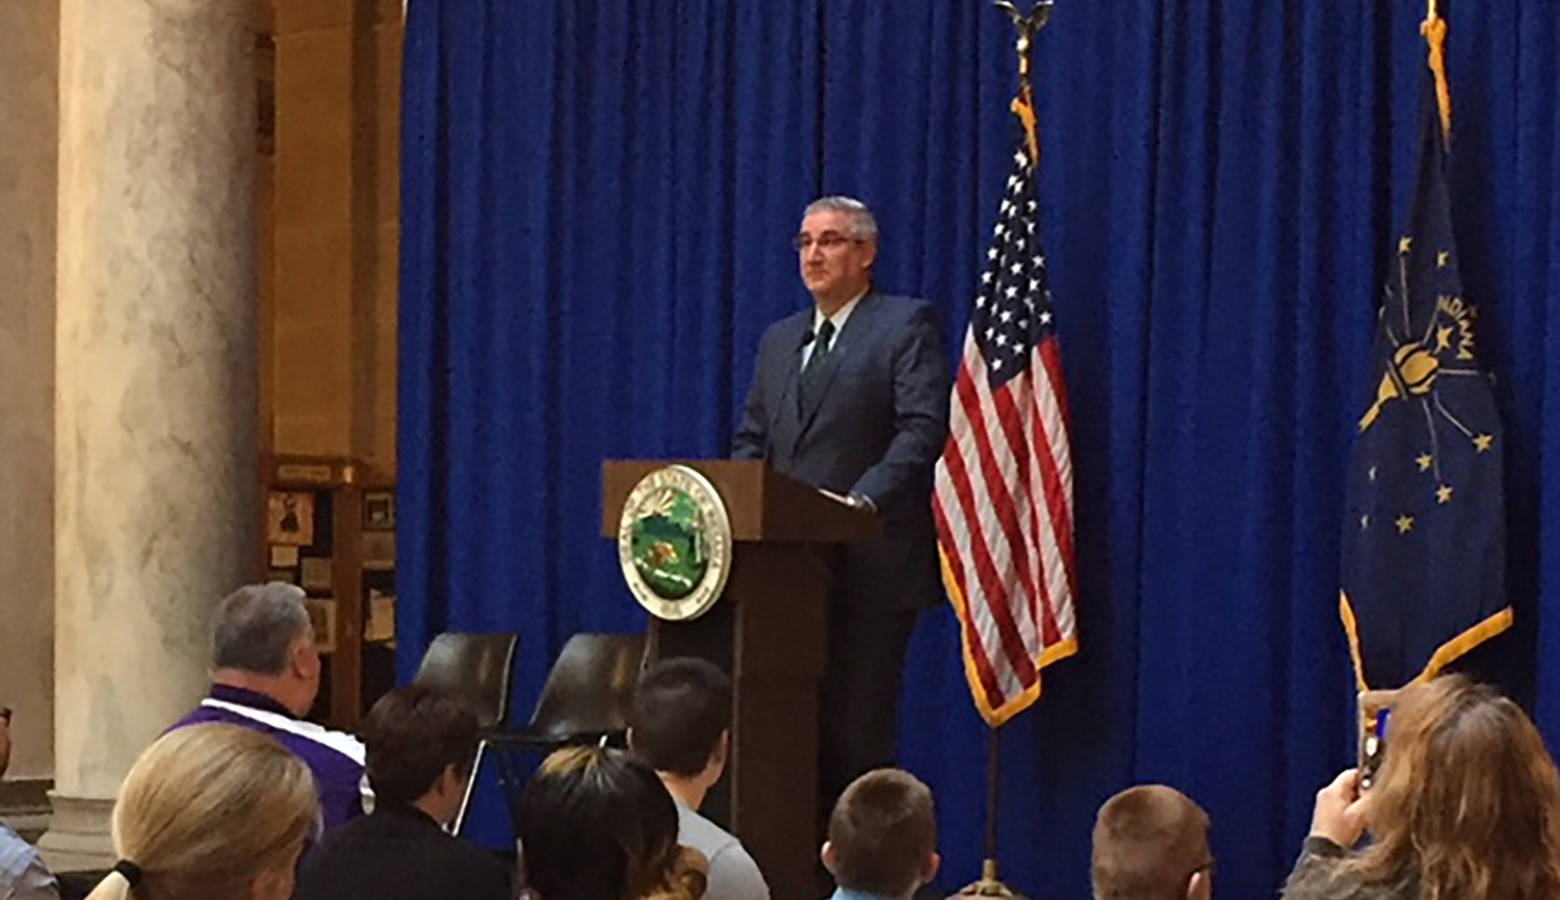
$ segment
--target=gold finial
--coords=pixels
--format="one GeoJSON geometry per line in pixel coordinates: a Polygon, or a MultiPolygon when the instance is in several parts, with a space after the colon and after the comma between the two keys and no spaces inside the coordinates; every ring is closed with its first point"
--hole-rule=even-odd
{"type": "Polygon", "coordinates": [[[994,5],[1008,13],[1017,31],[1016,48],[1019,59],[1020,92],[1011,104],[1012,111],[1019,116],[1025,130],[1031,166],[1038,167],[1039,148],[1030,75],[1030,52],[1034,35],[1048,24],[1053,7],[1053,0],[1039,0],[1028,14],[1022,14],[1012,0],[995,0],[994,5]]]}
{"type": "Polygon", "coordinates": [[[1053,0],[1039,0],[1028,15],[1021,13],[1015,4],[1009,0],[995,0],[994,5],[1008,13],[1018,32],[1016,47],[1019,56],[1020,74],[1027,88],[1029,73],[1029,53],[1033,36],[1047,25],[1053,6],[1053,0]]]}

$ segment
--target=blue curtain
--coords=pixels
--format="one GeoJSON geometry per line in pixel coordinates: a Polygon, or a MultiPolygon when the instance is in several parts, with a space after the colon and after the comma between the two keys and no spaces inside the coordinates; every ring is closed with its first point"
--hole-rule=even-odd
{"type": "MultiPolygon", "coordinates": [[[[1308,823],[1313,792],[1350,758],[1352,677],[1335,607],[1342,475],[1350,433],[1365,400],[1371,320],[1413,167],[1414,118],[1424,65],[1421,0],[1205,3],[1186,0],[1061,1],[1034,54],[1042,136],[1045,233],[1074,413],[1082,654],[1047,670],[1046,697],[1003,731],[1002,859],[1010,881],[1037,896],[1087,897],[1089,828],[1098,802],[1130,782],[1159,779],[1182,787],[1212,812],[1221,895],[1253,896],[1275,890],[1308,823]]],[[[1006,108],[1015,84],[1011,26],[983,0],[661,0],[657,2],[412,0],[405,44],[401,337],[399,643],[403,676],[440,629],[506,629],[525,635],[517,687],[522,713],[568,633],[643,628],[600,530],[599,468],[603,458],[723,455],[762,327],[807,303],[787,244],[805,202],[821,193],[854,193],[876,207],[883,230],[879,283],[941,304],[957,347],[1016,134],[1006,108]]],[[[1560,618],[1540,613],[1560,585],[1560,461],[1560,20],[1553,0],[1445,1],[1456,125],[1452,180],[1463,271],[1507,423],[1510,588],[1520,625],[1472,662],[1532,706],[1551,741],[1560,738],[1560,618]]],[[[938,791],[948,887],[975,876],[979,865],[986,734],[967,699],[950,612],[925,615],[912,645],[903,710],[902,759],[938,791]]]]}

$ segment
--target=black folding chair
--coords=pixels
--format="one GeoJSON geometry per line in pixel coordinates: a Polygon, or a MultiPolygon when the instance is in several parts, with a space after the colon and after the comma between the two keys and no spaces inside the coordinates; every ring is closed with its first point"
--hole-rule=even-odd
{"type": "Polygon", "coordinates": [[[442,633],[430,645],[413,680],[414,684],[442,689],[463,698],[476,714],[481,731],[472,770],[459,808],[450,828],[451,833],[459,834],[465,820],[484,759],[507,718],[513,664],[519,637],[511,633],[476,634],[472,633],[442,633]]]}
{"type": "Polygon", "coordinates": [[[579,633],[568,640],[550,670],[528,725],[521,729],[493,734],[490,745],[499,753],[500,765],[513,808],[514,796],[520,782],[511,767],[513,752],[530,752],[544,755],[564,746],[585,745],[622,746],[626,734],[628,709],[645,663],[646,641],[644,635],[579,633]]]}

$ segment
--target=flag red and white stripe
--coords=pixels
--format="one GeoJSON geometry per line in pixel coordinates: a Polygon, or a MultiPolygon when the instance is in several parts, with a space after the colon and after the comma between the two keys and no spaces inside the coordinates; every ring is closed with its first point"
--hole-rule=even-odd
{"type": "Polygon", "coordinates": [[[966,673],[978,708],[989,723],[998,726],[1033,703],[1041,694],[1041,668],[1077,651],[1071,463],[1066,395],[1043,250],[1040,244],[1032,146],[1022,142],[1017,150],[963,349],[952,397],[949,440],[935,468],[934,509],[945,585],[960,618],[966,673]]]}

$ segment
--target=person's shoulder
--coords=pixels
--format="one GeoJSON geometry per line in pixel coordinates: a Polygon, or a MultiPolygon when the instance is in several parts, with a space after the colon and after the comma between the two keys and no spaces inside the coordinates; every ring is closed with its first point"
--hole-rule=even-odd
{"type": "Polygon", "coordinates": [[[459,863],[461,872],[467,886],[466,895],[476,899],[486,896],[507,897],[513,882],[512,873],[493,853],[457,838],[451,837],[450,859],[459,863]]]}
{"type": "Polygon", "coordinates": [[[866,297],[862,305],[870,310],[870,315],[891,326],[903,325],[919,321],[929,321],[935,323],[938,318],[937,309],[930,301],[912,296],[881,293],[873,293],[866,297]]]}
{"type": "Polygon", "coordinates": [[[197,705],[181,718],[170,725],[163,731],[163,735],[186,727],[201,724],[218,723],[248,725],[248,721],[228,713],[220,709],[203,705],[197,705]]]}
{"type": "Polygon", "coordinates": [[[336,827],[327,829],[310,853],[322,852],[329,854],[360,843],[373,841],[391,834],[380,817],[370,814],[357,816],[336,827]]]}
{"type": "Polygon", "coordinates": [[[189,714],[168,730],[208,722],[223,722],[249,728],[272,736],[310,765],[318,773],[334,769],[345,772],[361,771],[367,753],[362,742],[352,734],[331,729],[317,723],[244,703],[208,697],[189,714]]]}
{"type": "Polygon", "coordinates": [[[34,861],[41,858],[35,847],[3,823],[0,823],[0,873],[18,874],[34,861]]]}
{"type": "Polygon", "coordinates": [[[327,735],[302,733],[277,730],[272,734],[312,769],[319,778],[350,784],[355,790],[364,767],[360,752],[347,741],[353,740],[350,735],[327,735]]]}
{"type": "Polygon", "coordinates": [[[679,804],[679,844],[698,850],[710,859],[727,846],[738,843],[737,838],[698,812],[679,804]]]}
{"type": "Polygon", "coordinates": [[[766,342],[780,338],[786,334],[799,333],[811,324],[813,309],[809,307],[792,313],[770,323],[764,330],[761,337],[761,341],[766,342]]]}
{"type": "Polygon", "coordinates": [[[884,308],[896,310],[908,315],[922,310],[933,310],[934,306],[929,300],[909,295],[875,292],[868,295],[884,308]]]}
{"type": "Polygon", "coordinates": [[[319,841],[306,849],[300,863],[300,874],[307,882],[324,875],[327,879],[341,868],[344,862],[372,853],[372,848],[375,843],[374,826],[370,816],[360,816],[336,827],[326,830],[319,841]]]}
{"type": "Polygon", "coordinates": [[[702,853],[707,858],[709,869],[709,887],[705,900],[767,900],[769,893],[768,887],[756,863],[738,838],[695,811],[679,806],[680,825],[679,843],[702,853]]]}

